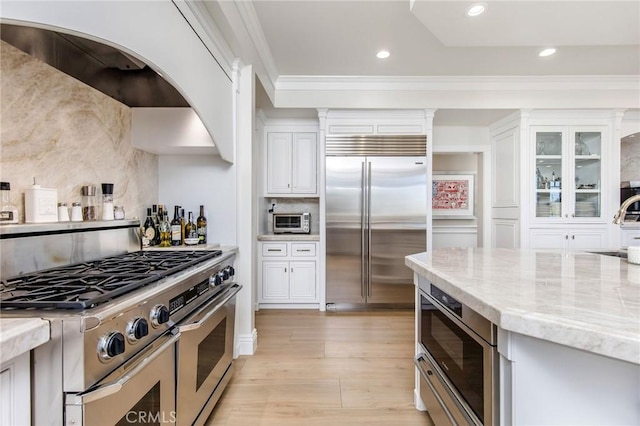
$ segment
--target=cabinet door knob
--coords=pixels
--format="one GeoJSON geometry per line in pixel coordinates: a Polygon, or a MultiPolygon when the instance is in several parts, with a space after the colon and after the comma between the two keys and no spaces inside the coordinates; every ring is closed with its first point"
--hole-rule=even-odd
{"type": "Polygon", "coordinates": [[[575,213],[572,213],[571,217],[572,215],[572,218],[575,218],[575,213]]]}
{"type": "Polygon", "coordinates": [[[568,235],[565,235],[565,239],[569,240],[568,239],[568,235]]]}
{"type": "Polygon", "coordinates": [[[568,214],[565,214],[565,218],[568,218],[568,214]]]}
{"type": "Polygon", "coordinates": [[[575,235],[572,235],[572,240],[575,240],[575,235]]]}

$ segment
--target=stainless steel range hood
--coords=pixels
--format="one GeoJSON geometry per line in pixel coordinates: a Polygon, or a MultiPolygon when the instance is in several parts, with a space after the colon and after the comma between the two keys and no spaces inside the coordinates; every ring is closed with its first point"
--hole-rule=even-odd
{"type": "Polygon", "coordinates": [[[143,62],[122,51],[110,46],[87,39],[71,35],[33,27],[0,24],[0,38],[4,41],[113,98],[130,107],[190,107],[183,96],[168,82],[143,62]]]}

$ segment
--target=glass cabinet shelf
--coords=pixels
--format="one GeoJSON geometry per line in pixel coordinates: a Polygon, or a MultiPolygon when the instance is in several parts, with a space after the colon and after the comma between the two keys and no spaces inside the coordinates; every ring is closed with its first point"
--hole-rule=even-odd
{"type": "Polygon", "coordinates": [[[532,148],[535,174],[533,178],[534,213],[533,217],[545,222],[558,221],[569,222],[573,220],[600,219],[602,214],[602,197],[603,155],[602,142],[603,132],[593,127],[542,126],[532,129],[531,139],[534,144],[532,148]]]}

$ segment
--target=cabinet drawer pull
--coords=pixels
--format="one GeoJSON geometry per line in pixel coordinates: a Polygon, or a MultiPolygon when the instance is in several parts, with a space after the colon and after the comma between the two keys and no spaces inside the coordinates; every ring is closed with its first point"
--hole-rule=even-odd
{"type": "Polygon", "coordinates": [[[272,252],[280,252],[283,250],[279,249],[267,249],[267,251],[272,252]]]}
{"type": "Polygon", "coordinates": [[[296,249],[297,252],[309,252],[312,250],[308,249],[296,249]]]}

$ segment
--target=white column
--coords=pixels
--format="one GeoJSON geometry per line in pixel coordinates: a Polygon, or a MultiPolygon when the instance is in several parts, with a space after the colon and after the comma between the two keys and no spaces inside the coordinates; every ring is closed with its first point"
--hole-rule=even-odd
{"type": "Polygon", "coordinates": [[[236,159],[237,240],[238,250],[236,274],[238,282],[242,284],[243,288],[237,297],[236,318],[236,334],[234,356],[243,355],[251,355],[255,352],[257,345],[257,333],[255,327],[254,306],[256,282],[255,263],[255,251],[257,231],[256,211],[253,207],[254,201],[257,197],[256,186],[256,177],[253,154],[254,140],[254,114],[255,110],[254,95],[255,91],[254,82],[254,73],[251,65],[241,66],[237,62],[234,66],[235,97],[234,119],[236,159]]]}

